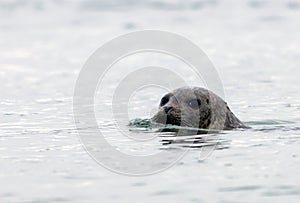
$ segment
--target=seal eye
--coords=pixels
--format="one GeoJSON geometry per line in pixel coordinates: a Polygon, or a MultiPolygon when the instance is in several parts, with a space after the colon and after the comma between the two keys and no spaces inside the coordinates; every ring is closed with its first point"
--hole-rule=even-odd
{"type": "Polygon", "coordinates": [[[167,95],[165,96],[161,99],[161,100],[160,106],[164,106],[167,102],[168,104],[169,98],[169,96],[167,95]]]}
{"type": "Polygon", "coordinates": [[[201,103],[201,101],[197,99],[191,99],[193,100],[189,100],[188,103],[189,106],[194,109],[198,109],[200,107],[201,103]]]}

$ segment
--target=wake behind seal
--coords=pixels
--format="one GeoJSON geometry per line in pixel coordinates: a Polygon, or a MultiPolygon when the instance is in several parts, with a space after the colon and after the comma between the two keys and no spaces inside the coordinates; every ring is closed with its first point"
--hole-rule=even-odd
{"type": "Polygon", "coordinates": [[[224,100],[214,93],[206,89],[198,87],[182,87],[172,91],[163,96],[160,102],[158,111],[151,119],[154,123],[168,124],[186,127],[205,129],[222,130],[229,130],[237,128],[250,128],[247,126],[234,115],[224,100]]]}

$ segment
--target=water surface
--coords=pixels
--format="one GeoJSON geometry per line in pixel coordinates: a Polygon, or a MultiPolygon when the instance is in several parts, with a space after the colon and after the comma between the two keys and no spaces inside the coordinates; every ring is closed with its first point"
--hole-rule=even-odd
{"type": "MultiPolygon", "coordinates": [[[[231,0],[207,1],[185,1],[185,3],[165,1],[109,1],[50,1],[40,2],[28,0],[24,1],[0,1],[0,81],[1,86],[0,103],[0,183],[0,202],[154,202],[297,202],[300,195],[300,156],[299,152],[300,136],[300,96],[299,92],[300,58],[299,22],[300,12],[299,1],[235,1],[231,0]],[[202,142],[196,143],[200,146],[191,148],[185,156],[170,169],[154,175],[142,177],[130,177],[116,174],[101,167],[89,156],[81,145],[73,120],[72,107],[72,97],[77,76],[86,59],[103,43],[121,34],[142,29],[154,29],[171,31],[188,37],[205,51],[217,68],[225,89],[226,100],[235,114],[253,128],[249,130],[225,131],[218,135],[217,147],[206,160],[201,159],[202,142]]],[[[136,144],[117,134],[117,130],[112,119],[99,120],[99,127],[106,132],[107,138],[117,147],[129,153],[154,153],[164,150],[184,150],[187,145],[183,142],[165,144],[166,140],[162,135],[149,143],[136,144]]],[[[135,96],[133,118],[149,118],[149,110],[155,109],[163,92],[158,90],[146,96],[135,96]]],[[[159,59],[146,62],[179,66],[177,62],[159,59]]],[[[110,76],[111,87],[107,89],[108,93],[118,82],[119,76],[110,76]]],[[[141,62],[127,60],[127,70],[134,67],[141,62]]],[[[155,131],[141,129],[135,133],[155,135],[155,131]]],[[[100,106],[110,105],[107,93],[100,106]]]]}

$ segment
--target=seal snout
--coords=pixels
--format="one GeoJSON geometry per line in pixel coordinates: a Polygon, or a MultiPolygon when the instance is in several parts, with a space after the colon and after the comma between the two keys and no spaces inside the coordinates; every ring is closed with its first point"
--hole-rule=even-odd
{"type": "Polygon", "coordinates": [[[177,99],[174,99],[172,95],[165,95],[161,100],[159,111],[153,116],[152,121],[163,124],[167,124],[180,125],[180,109],[176,100],[177,99]]]}

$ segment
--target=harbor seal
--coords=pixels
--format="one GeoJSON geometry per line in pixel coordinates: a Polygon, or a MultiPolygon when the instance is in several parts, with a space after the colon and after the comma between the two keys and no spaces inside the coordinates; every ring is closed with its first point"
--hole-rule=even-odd
{"type": "Polygon", "coordinates": [[[234,115],[224,100],[214,93],[206,89],[198,87],[183,87],[174,90],[171,92],[163,96],[160,102],[158,112],[150,120],[156,123],[167,124],[195,128],[207,129],[222,130],[228,130],[236,128],[249,128],[234,115]]]}

